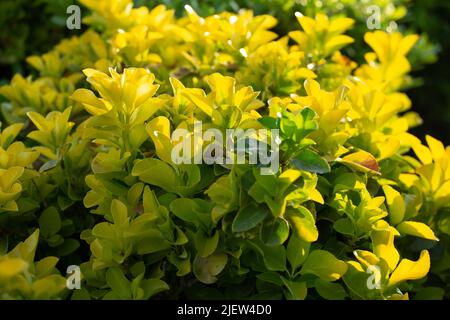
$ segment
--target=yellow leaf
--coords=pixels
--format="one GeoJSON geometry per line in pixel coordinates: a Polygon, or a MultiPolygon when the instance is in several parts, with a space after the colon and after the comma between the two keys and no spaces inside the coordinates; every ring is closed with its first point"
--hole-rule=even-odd
{"type": "Polygon", "coordinates": [[[204,92],[200,93],[195,89],[186,89],[182,91],[182,95],[184,96],[196,106],[206,114],[211,117],[213,113],[214,109],[211,105],[204,92]]]}
{"type": "Polygon", "coordinates": [[[288,184],[290,184],[295,181],[301,176],[301,171],[299,170],[293,169],[289,169],[280,174],[279,178],[285,183],[288,184]]]}
{"type": "Polygon", "coordinates": [[[434,196],[435,201],[440,204],[445,205],[449,203],[450,199],[450,180],[447,180],[447,181],[443,183],[435,193],[434,196]]]}
{"type": "Polygon", "coordinates": [[[48,130],[47,122],[45,118],[40,114],[36,112],[27,112],[27,115],[33,123],[39,130],[44,131],[48,130]]]}
{"type": "Polygon", "coordinates": [[[411,188],[419,179],[417,175],[405,173],[406,174],[400,174],[399,177],[400,182],[406,186],[407,188],[411,188]]]}
{"type": "Polygon", "coordinates": [[[380,61],[383,62],[387,61],[388,42],[389,42],[387,33],[377,30],[379,31],[371,32],[367,32],[364,36],[364,38],[365,42],[369,44],[369,45],[377,55],[380,61]]]}
{"type": "Polygon", "coordinates": [[[390,221],[392,225],[396,225],[402,221],[404,217],[405,213],[405,204],[403,199],[400,193],[388,185],[384,185],[382,188],[386,197],[386,201],[389,209],[389,215],[390,221]]]}
{"type": "Polygon", "coordinates": [[[0,172],[0,187],[3,192],[7,191],[11,192],[10,188],[14,189],[13,187],[17,181],[22,175],[24,172],[24,168],[22,167],[16,166],[10,168],[6,170],[1,169],[0,172]]]}
{"type": "Polygon", "coordinates": [[[430,240],[434,240],[438,241],[439,240],[435,235],[432,229],[424,223],[412,221],[405,221],[401,223],[395,228],[401,233],[406,234],[422,238],[430,240]]]}
{"type": "Polygon", "coordinates": [[[17,258],[7,258],[5,259],[0,261],[0,279],[3,278],[9,278],[15,276],[15,275],[20,273],[27,269],[28,265],[24,260],[17,258]]]}
{"type": "Polygon", "coordinates": [[[378,257],[374,254],[369,251],[363,250],[355,250],[354,253],[355,256],[361,264],[365,266],[366,268],[370,266],[371,265],[378,265],[380,261],[378,257]]]}
{"type": "Polygon", "coordinates": [[[418,144],[412,146],[414,152],[419,159],[423,164],[428,164],[432,163],[433,160],[432,155],[429,149],[422,145],[418,144]]]}
{"type": "Polygon", "coordinates": [[[371,234],[373,249],[373,253],[380,258],[384,259],[388,265],[390,270],[394,270],[399,260],[400,256],[397,250],[394,245],[395,229],[390,227],[386,230],[373,230],[371,234]]]}
{"type": "Polygon", "coordinates": [[[409,300],[409,296],[407,292],[406,293],[402,295],[403,294],[396,294],[398,293],[391,295],[393,296],[388,297],[387,300],[409,300]]]}
{"type": "Polygon", "coordinates": [[[320,85],[317,81],[310,79],[306,79],[304,82],[304,87],[309,97],[310,96],[321,96],[322,94],[320,87],[320,85]]]}
{"type": "Polygon", "coordinates": [[[418,35],[413,34],[405,37],[401,40],[399,45],[398,52],[399,55],[405,55],[411,50],[414,45],[418,40],[419,39],[418,35]]]}
{"type": "Polygon", "coordinates": [[[341,33],[351,28],[354,23],[354,20],[350,18],[336,18],[331,20],[329,28],[329,32],[336,33],[341,33]]]}
{"type": "Polygon", "coordinates": [[[317,228],[315,224],[315,220],[312,214],[308,210],[303,207],[300,207],[296,214],[289,213],[287,215],[293,230],[299,238],[305,241],[309,242],[313,242],[317,241],[319,234],[317,228]]]}
{"type": "Polygon", "coordinates": [[[23,241],[16,245],[12,251],[8,253],[8,256],[11,257],[20,258],[26,261],[31,264],[34,260],[36,249],[39,239],[39,229],[36,229],[27,239],[23,241]]]}
{"type": "Polygon", "coordinates": [[[0,137],[0,146],[1,146],[5,149],[6,149],[8,145],[12,143],[18,134],[22,129],[24,125],[21,123],[17,123],[11,125],[7,127],[1,132],[0,137]]]}
{"type": "Polygon", "coordinates": [[[235,90],[235,79],[231,77],[221,75],[220,73],[215,73],[208,76],[207,81],[208,84],[211,88],[213,94],[215,98],[214,100],[218,105],[223,104],[231,104],[234,96],[235,90]]]}
{"type": "Polygon", "coordinates": [[[87,89],[77,89],[70,97],[71,99],[80,103],[86,108],[86,111],[93,115],[99,115],[107,112],[109,110],[108,109],[105,104],[104,104],[97,98],[93,92],[87,89]]]}
{"type": "Polygon", "coordinates": [[[445,154],[445,150],[444,146],[442,142],[428,135],[426,135],[426,140],[433,159],[436,161],[440,159],[445,154]]]}
{"type": "Polygon", "coordinates": [[[183,89],[185,89],[185,87],[182,82],[177,79],[173,77],[170,77],[169,80],[170,83],[173,91],[174,93],[175,94],[183,89]]]}
{"type": "Polygon", "coordinates": [[[155,136],[159,136],[162,135],[166,137],[170,137],[170,122],[168,118],[163,116],[160,116],[153,119],[148,123],[147,127],[147,131],[152,131],[151,133],[157,135],[155,136]]]}
{"type": "Polygon", "coordinates": [[[31,56],[26,59],[26,62],[36,69],[37,70],[41,71],[42,70],[45,68],[44,64],[42,60],[39,56],[31,56]]]}
{"type": "Polygon", "coordinates": [[[383,142],[378,144],[377,147],[379,151],[378,161],[389,158],[396,154],[396,153],[399,149],[401,145],[399,139],[396,137],[390,136],[387,140],[383,142]]]}
{"type": "Polygon", "coordinates": [[[328,41],[326,42],[325,49],[326,50],[330,52],[334,51],[346,45],[354,42],[353,38],[349,37],[351,36],[341,35],[339,35],[332,38],[328,41]]]}
{"type": "Polygon", "coordinates": [[[440,166],[432,163],[430,163],[422,166],[416,169],[416,173],[418,174],[428,182],[428,188],[430,188],[433,192],[437,191],[442,184],[443,182],[444,174],[440,166]]]}
{"type": "Polygon", "coordinates": [[[379,175],[379,168],[378,163],[374,156],[366,151],[360,150],[344,157],[340,162],[357,171],[368,172],[379,175]]]}
{"type": "Polygon", "coordinates": [[[314,33],[314,30],[316,22],[312,18],[304,16],[300,14],[296,14],[297,18],[298,21],[306,34],[310,35],[314,33]]]}
{"type": "Polygon", "coordinates": [[[167,162],[171,163],[171,153],[173,146],[170,137],[170,122],[168,118],[163,116],[160,116],[153,119],[147,124],[146,129],[147,132],[151,138],[155,146],[156,152],[159,158],[167,162]]]}
{"type": "Polygon", "coordinates": [[[321,193],[316,189],[313,189],[310,194],[310,199],[318,203],[323,204],[324,204],[324,200],[321,193]]]}
{"type": "Polygon", "coordinates": [[[389,281],[388,286],[393,286],[403,281],[408,280],[415,280],[420,279],[426,276],[430,268],[430,258],[429,254],[427,250],[423,250],[420,255],[420,258],[416,261],[412,261],[408,259],[402,259],[398,266],[395,270],[390,277],[389,281]]]}

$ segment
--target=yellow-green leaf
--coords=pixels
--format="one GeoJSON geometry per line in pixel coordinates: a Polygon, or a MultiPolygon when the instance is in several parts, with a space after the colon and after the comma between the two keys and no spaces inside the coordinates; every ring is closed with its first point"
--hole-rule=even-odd
{"type": "Polygon", "coordinates": [[[347,270],[347,264],[343,261],[338,259],[332,254],[327,251],[323,250],[316,250],[311,252],[304,264],[301,270],[301,274],[313,274],[326,281],[335,281],[339,279],[344,275],[347,270]]]}

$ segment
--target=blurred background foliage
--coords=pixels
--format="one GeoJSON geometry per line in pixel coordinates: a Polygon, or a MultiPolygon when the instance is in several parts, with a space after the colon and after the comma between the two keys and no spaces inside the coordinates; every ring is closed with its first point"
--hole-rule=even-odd
{"type": "MultiPolygon", "coordinates": [[[[235,12],[243,8],[250,8],[257,14],[272,14],[280,21],[275,29],[279,34],[284,35],[298,26],[294,15],[297,10],[310,17],[319,12],[325,12],[330,15],[345,15],[355,19],[356,23],[351,35],[358,40],[344,53],[354,60],[361,61],[368,48],[364,45],[362,34],[368,31],[366,22],[369,15],[368,8],[376,4],[381,10],[381,30],[398,29],[404,33],[417,33],[421,35],[421,39],[416,45],[409,57],[414,70],[412,80],[409,85],[408,93],[413,103],[413,110],[419,113],[424,123],[411,131],[422,138],[428,133],[450,145],[450,72],[450,55],[448,35],[450,34],[450,1],[446,0],[270,0],[233,0],[229,1],[219,0],[135,0],[136,5],[145,5],[151,7],[161,3],[176,10],[178,16],[182,15],[185,3],[191,5],[200,15],[205,16],[226,10],[235,12]]],[[[0,84],[7,83],[14,73],[30,72],[25,62],[26,57],[33,54],[43,54],[65,37],[78,34],[83,30],[68,30],[65,25],[67,7],[72,4],[76,4],[76,0],[1,0],[0,5],[0,84]]]]}
{"type": "Polygon", "coordinates": [[[44,53],[48,51],[63,38],[70,35],[73,31],[66,29],[67,7],[75,2],[75,0],[2,0],[0,3],[0,68],[1,72],[0,76],[2,84],[10,79],[15,72],[23,72],[26,67],[25,58],[30,55],[44,53]]]}

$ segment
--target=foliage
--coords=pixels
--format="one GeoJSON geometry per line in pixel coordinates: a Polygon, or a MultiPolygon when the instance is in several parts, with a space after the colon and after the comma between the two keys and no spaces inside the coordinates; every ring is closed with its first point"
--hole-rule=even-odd
{"type": "MultiPolygon", "coordinates": [[[[285,37],[273,32],[278,20],[270,14],[258,15],[247,9],[237,13],[223,12],[203,17],[188,5],[182,18],[166,7],[132,7],[132,1],[81,0],[91,13],[83,20],[89,27],[82,35],[63,40],[51,52],[26,59],[38,76],[16,75],[0,92],[7,101],[2,104],[3,127],[0,138],[0,294],[5,299],[79,299],[220,298],[251,299],[369,299],[448,298],[450,259],[450,148],[428,135],[425,145],[408,131],[421,122],[418,115],[410,111],[411,102],[403,90],[409,85],[412,66],[406,57],[418,40],[418,36],[378,30],[363,35],[368,51],[360,65],[345,55],[347,45],[362,39],[349,36],[354,19],[320,12],[296,16],[298,23],[285,37]],[[185,129],[185,139],[191,139],[197,121],[222,133],[229,129],[279,129],[280,167],[271,176],[260,173],[263,165],[175,163],[170,155],[177,146],[171,136],[175,129],[185,129]],[[62,274],[71,264],[81,265],[82,290],[65,291],[62,274]],[[379,284],[372,288],[368,285],[369,269],[377,267],[379,284]],[[39,262],[33,262],[37,244],[39,262]]],[[[203,149],[194,143],[190,161],[203,149]]]]}

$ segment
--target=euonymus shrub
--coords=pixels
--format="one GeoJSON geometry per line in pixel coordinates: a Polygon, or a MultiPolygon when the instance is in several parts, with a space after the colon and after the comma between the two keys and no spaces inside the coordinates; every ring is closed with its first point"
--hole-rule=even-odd
{"type": "Polygon", "coordinates": [[[251,10],[200,17],[187,5],[185,17],[178,19],[165,6],[131,8],[132,1],[81,0],[91,13],[84,21],[90,27],[83,34],[64,40],[48,53],[26,59],[37,73],[26,77],[17,74],[0,92],[8,101],[2,104],[0,147],[0,298],[8,299],[140,299],[158,298],[315,299],[439,299],[448,294],[450,259],[450,148],[428,135],[424,144],[407,131],[421,122],[402,89],[411,67],[406,57],[418,36],[380,31],[366,32],[364,39],[371,51],[359,65],[338,51],[355,40],[344,33],[352,27],[353,19],[318,14],[310,18],[297,13],[298,27],[281,39],[271,30],[278,21],[270,15],[253,16],[251,10]],[[263,175],[258,164],[237,164],[173,163],[171,133],[179,128],[191,133],[196,122],[224,133],[228,129],[279,129],[279,168],[273,175],[263,175]],[[82,272],[81,290],[66,289],[66,267],[79,264],[82,272]]]}

